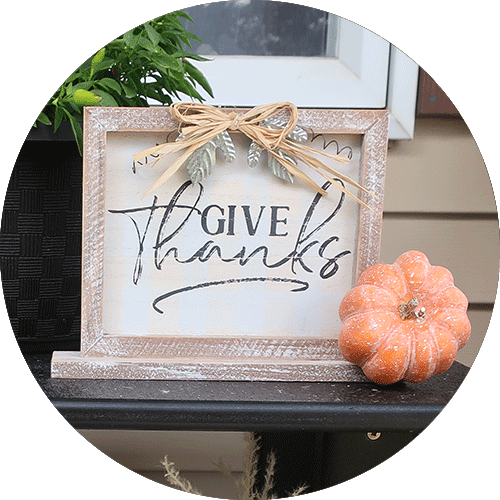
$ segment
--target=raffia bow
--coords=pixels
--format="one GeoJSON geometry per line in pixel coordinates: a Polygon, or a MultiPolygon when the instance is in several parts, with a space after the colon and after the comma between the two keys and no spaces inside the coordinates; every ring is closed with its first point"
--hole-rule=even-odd
{"type": "Polygon", "coordinates": [[[293,175],[324,196],[328,193],[285,157],[292,157],[304,163],[356,201],[369,208],[364,202],[345,189],[339,179],[368,194],[375,196],[365,188],[346,176],[326,165],[312,155],[321,155],[345,163],[348,159],[339,155],[333,155],[290,140],[287,136],[296,128],[298,120],[298,110],[294,104],[287,102],[279,102],[271,104],[258,106],[240,115],[233,111],[228,113],[218,108],[206,104],[190,103],[178,103],[171,105],[169,109],[173,118],[179,122],[181,138],[175,142],[162,144],[142,151],[133,155],[134,165],[144,166],[143,162],[149,158],[154,160],[147,161],[147,165],[153,166],[166,155],[186,149],[164,172],[144,196],[155,190],[173,176],[194,152],[225,131],[241,132],[265,150],[293,175]],[[279,129],[266,127],[261,124],[266,120],[273,117],[284,110],[288,111],[290,116],[287,124],[279,129]]]}

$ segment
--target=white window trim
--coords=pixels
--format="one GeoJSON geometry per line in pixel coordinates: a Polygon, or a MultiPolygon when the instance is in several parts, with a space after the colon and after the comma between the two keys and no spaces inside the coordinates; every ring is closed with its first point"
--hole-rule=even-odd
{"type": "Polygon", "coordinates": [[[380,37],[356,24],[342,18],[338,18],[336,47],[337,57],[218,56],[213,56],[212,61],[198,63],[199,68],[208,80],[214,92],[214,98],[207,97],[206,103],[214,105],[248,107],[278,101],[291,101],[299,107],[326,108],[388,109],[391,113],[389,139],[411,139],[413,135],[418,73],[418,66],[400,51],[380,37]]]}
{"type": "Polygon", "coordinates": [[[389,139],[395,140],[404,139],[413,139],[414,131],[417,96],[419,72],[419,66],[411,59],[398,49],[391,45],[391,49],[387,103],[386,107],[390,112],[390,118],[389,139]]]}

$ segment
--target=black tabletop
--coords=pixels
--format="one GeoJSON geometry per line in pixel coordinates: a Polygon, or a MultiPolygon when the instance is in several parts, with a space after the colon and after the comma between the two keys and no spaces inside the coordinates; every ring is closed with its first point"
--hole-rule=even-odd
{"type": "Polygon", "coordinates": [[[88,429],[263,431],[305,430],[314,431],[419,431],[428,426],[450,400],[468,373],[468,368],[456,362],[443,374],[433,376],[428,381],[415,385],[401,382],[388,387],[367,383],[242,382],[193,381],[67,380],[50,378],[50,354],[26,354],[25,359],[41,388],[57,409],[75,428],[88,429]]]}

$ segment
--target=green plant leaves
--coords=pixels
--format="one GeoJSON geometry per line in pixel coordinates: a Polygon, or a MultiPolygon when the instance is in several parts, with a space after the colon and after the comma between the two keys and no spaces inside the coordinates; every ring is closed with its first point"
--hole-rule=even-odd
{"type": "Polygon", "coordinates": [[[149,38],[155,47],[156,46],[157,46],[161,40],[161,37],[159,33],[148,23],[144,23],[143,25],[146,33],[149,38]]]}
{"type": "Polygon", "coordinates": [[[55,110],[54,117],[54,132],[56,132],[65,116],[65,109],[62,105],[58,105],[55,110]]]}
{"type": "Polygon", "coordinates": [[[147,51],[154,52],[156,47],[154,43],[148,38],[142,37],[142,36],[138,38],[138,46],[142,47],[143,48],[147,51]]]}
{"type": "Polygon", "coordinates": [[[74,115],[68,113],[67,115],[70,122],[77,145],[80,154],[82,154],[83,148],[83,132],[82,127],[80,123],[74,115]]]}
{"type": "Polygon", "coordinates": [[[118,94],[122,94],[123,91],[121,86],[120,83],[113,79],[111,78],[105,77],[103,78],[97,82],[100,87],[116,92],[118,94]]]}
{"type": "Polygon", "coordinates": [[[213,92],[211,87],[208,81],[205,77],[201,71],[188,61],[184,61],[185,70],[190,77],[195,81],[213,98],[213,92]]]}
{"type": "Polygon", "coordinates": [[[41,123],[45,125],[51,125],[51,122],[47,115],[43,112],[41,112],[38,117],[37,120],[38,121],[41,123]]]}
{"type": "Polygon", "coordinates": [[[190,48],[191,41],[200,41],[195,35],[185,29],[179,18],[193,20],[182,11],[177,11],[146,22],[125,33],[105,46],[73,72],[55,93],[37,118],[37,122],[47,125],[52,124],[55,132],[63,121],[70,121],[80,152],[82,145],[82,122],[84,106],[149,106],[148,99],[153,99],[155,104],[169,105],[174,99],[181,99],[183,94],[193,99],[200,101],[205,100],[198,91],[198,86],[213,97],[213,93],[209,83],[200,70],[187,60],[206,61],[206,59],[185,49],[190,48]]]}
{"type": "Polygon", "coordinates": [[[101,50],[96,53],[92,60],[91,65],[91,72],[90,77],[92,78],[93,75],[96,70],[98,70],[100,63],[103,61],[105,53],[105,48],[102,48],[101,50]]]}
{"type": "Polygon", "coordinates": [[[139,41],[139,36],[133,34],[133,30],[131,30],[122,35],[123,39],[128,47],[133,50],[135,49],[139,41]]]}
{"type": "Polygon", "coordinates": [[[152,54],[150,59],[160,67],[156,69],[170,69],[176,71],[182,71],[182,65],[180,60],[173,57],[169,55],[162,51],[162,52],[152,54]]]}
{"type": "Polygon", "coordinates": [[[118,104],[114,97],[109,93],[99,89],[95,91],[97,96],[100,98],[99,105],[105,107],[116,107],[119,105],[118,104]]]}

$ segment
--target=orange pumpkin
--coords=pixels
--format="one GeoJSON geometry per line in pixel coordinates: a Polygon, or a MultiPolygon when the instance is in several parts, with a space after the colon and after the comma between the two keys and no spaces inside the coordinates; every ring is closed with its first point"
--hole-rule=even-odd
{"type": "Polygon", "coordinates": [[[380,264],[372,266],[362,273],[356,287],[346,294],[340,305],[339,314],[343,324],[339,336],[339,350],[348,361],[360,366],[367,377],[378,384],[390,384],[398,381],[421,382],[433,375],[445,371],[452,365],[458,350],[466,344],[470,335],[471,326],[466,313],[468,305],[467,297],[455,286],[451,272],[443,267],[431,265],[423,252],[409,251],[400,256],[393,265],[380,264]]]}

